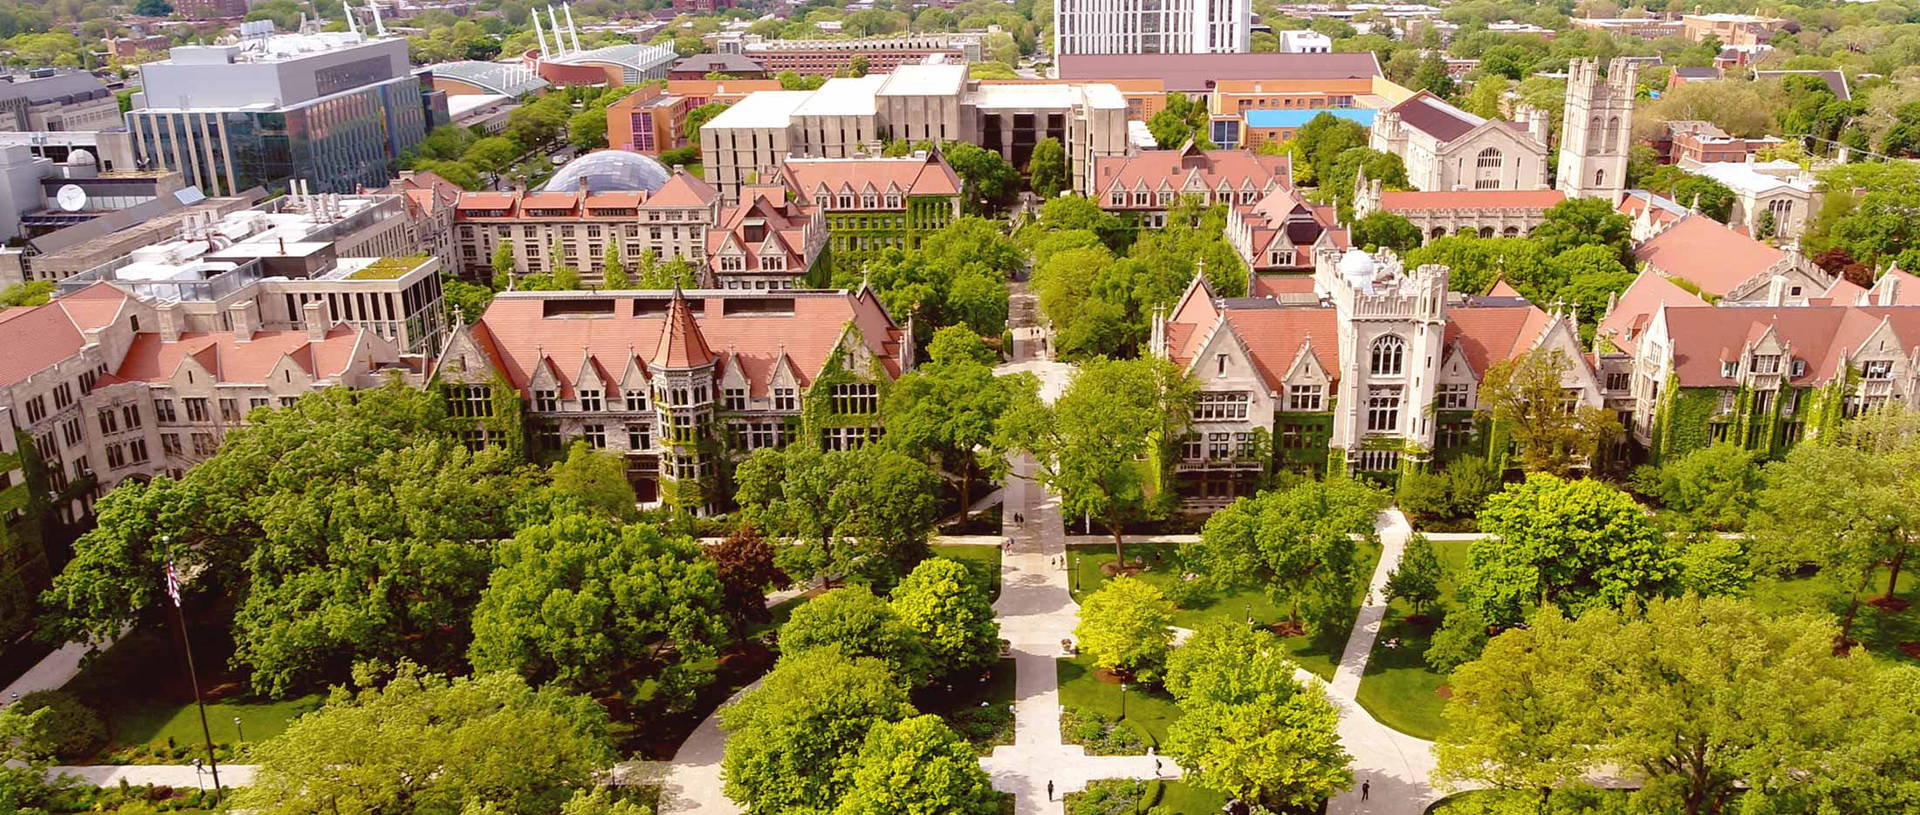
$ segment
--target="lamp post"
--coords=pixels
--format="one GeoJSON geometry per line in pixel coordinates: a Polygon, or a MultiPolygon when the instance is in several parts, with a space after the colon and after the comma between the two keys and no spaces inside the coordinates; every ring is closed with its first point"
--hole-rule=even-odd
{"type": "Polygon", "coordinates": [[[244,743],[245,740],[242,719],[240,716],[236,716],[232,718],[236,729],[238,741],[244,743]]]}
{"type": "Polygon", "coordinates": [[[1127,715],[1126,711],[1127,705],[1127,694],[1129,687],[1128,683],[1123,682],[1121,686],[1122,692],[1120,718],[1124,720],[1127,715]]]}
{"type": "Polygon", "coordinates": [[[1247,624],[1252,628],[1254,621],[1250,607],[1250,602],[1245,605],[1245,609],[1247,624]]]}

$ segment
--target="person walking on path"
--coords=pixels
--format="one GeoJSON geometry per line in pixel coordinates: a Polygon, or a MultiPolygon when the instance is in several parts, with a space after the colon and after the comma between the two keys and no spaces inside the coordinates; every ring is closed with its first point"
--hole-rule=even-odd
{"type": "Polygon", "coordinates": [[[1047,784],[1047,789],[1048,801],[1052,801],[1054,797],[1054,784],[1050,779],[1047,784]]]}
{"type": "Polygon", "coordinates": [[[1361,799],[1363,802],[1369,800],[1370,788],[1370,779],[1364,780],[1361,786],[1361,799]]]}

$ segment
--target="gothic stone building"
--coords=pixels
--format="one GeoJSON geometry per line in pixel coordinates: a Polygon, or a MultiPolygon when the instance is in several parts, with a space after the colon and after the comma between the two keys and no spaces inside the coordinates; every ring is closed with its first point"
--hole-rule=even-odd
{"type": "Polygon", "coordinates": [[[1354,249],[1316,252],[1312,298],[1217,298],[1197,279],[1169,315],[1155,318],[1151,351],[1182,366],[1199,384],[1197,401],[1181,452],[1171,466],[1175,482],[1192,506],[1217,506],[1252,491],[1264,475],[1278,467],[1315,472],[1340,471],[1387,479],[1435,460],[1484,451],[1488,445],[1476,418],[1479,383],[1490,366],[1537,349],[1559,352],[1570,362],[1563,386],[1579,405],[1603,405],[1603,394],[1570,317],[1548,313],[1517,297],[1463,297],[1447,290],[1448,269],[1436,265],[1407,270],[1390,251],[1375,257],[1354,249]]]}
{"type": "Polygon", "coordinates": [[[509,390],[522,415],[536,454],[554,452],[579,441],[626,457],[629,478],[642,498],[701,511],[721,504],[733,463],[757,448],[782,447],[806,434],[827,449],[845,449],[877,436],[882,430],[880,406],[889,384],[914,363],[910,332],[890,319],[872,291],[700,290],[692,291],[510,292],[498,296],[478,322],[457,329],[433,374],[446,387],[453,413],[475,419],[473,443],[492,443],[498,433],[519,432],[522,416],[506,416],[498,388],[509,390]]]}

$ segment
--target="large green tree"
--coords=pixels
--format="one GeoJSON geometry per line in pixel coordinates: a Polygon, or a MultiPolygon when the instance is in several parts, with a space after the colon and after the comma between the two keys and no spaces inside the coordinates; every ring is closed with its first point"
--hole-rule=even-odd
{"type": "Polygon", "coordinates": [[[888,443],[908,454],[939,467],[957,489],[963,512],[972,501],[971,487],[982,471],[982,457],[989,455],[994,427],[1010,401],[1008,382],[995,376],[990,363],[997,356],[966,326],[951,326],[937,330],[926,363],[902,376],[890,391],[886,418],[888,443]]]}
{"type": "Polygon", "coordinates": [[[1570,393],[1564,381],[1573,364],[1559,349],[1535,348],[1518,357],[1490,365],[1480,387],[1479,398],[1483,410],[1516,443],[1521,466],[1529,472],[1566,476],[1579,467],[1590,466],[1602,444],[1618,438],[1622,431],[1615,413],[1602,406],[1569,405],[1570,393]]]}
{"type": "Polygon", "coordinates": [[[1191,639],[1174,651],[1168,666],[1166,684],[1181,709],[1181,716],[1169,726],[1163,750],[1186,770],[1186,781],[1233,796],[1235,800],[1277,811],[1290,808],[1310,808],[1353,784],[1349,757],[1337,736],[1338,713],[1323,691],[1302,685],[1284,646],[1271,635],[1228,623],[1219,623],[1197,630],[1191,639]]]}
{"type": "Polygon", "coordinates": [[[1325,621],[1350,609],[1355,601],[1357,540],[1377,541],[1374,518],[1389,502],[1383,493],[1356,479],[1338,478],[1304,483],[1288,490],[1272,490],[1241,498],[1208,519],[1195,558],[1209,579],[1222,586],[1261,585],[1288,608],[1288,621],[1302,626],[1302,607],[1314,621],[1325,621]]]}
{"type": "Polygon", "coordinates": [[[859,576],[885,588],[924,557],[937,519],[938,476],[926,464],[885,444],[867,444],[853,450],[826,452],[804,442],[779,449],[759,449],[735,470],[736,500],[747,519],[766,534],[793,541],[797,546],[782,547],[777,560],[788,574],[798,577],[832,577],[859,576]]]}
{"type": "Polygon", "coordinates": [[[498,563],[474,612],[471,662],[478,671],[511,670],[538,684],[553,682],[582,693],[629,692],[648,682],[658,683],[657,697],[673,707],[713,680],[707,664],[730,639],[716,567],[690,539],[665,536],[649,525],[619,525],[598,517],[568,513],[543,524],[524,527],[494,550],[498,563]]]}
{"type": "Polygon", "coordinates": [[[780,630],[780,645],[785,654],[796,654],[829,647],[848,657],[877,659],[886,664],[895,676],[915,685],[923,683],[933,675],[934,665],[917,627],[909,622],[896,608],[864,586],[854,585],[828,591],[794,610],[789,620],[780,630]]]}
{"type": "Polygon", "coordinates": [[[849,789],[833,811],[834,815],[996,815],[1001,812],[1001,795],[994,790],[972,747],[936,716],[924,715],[876,726],[861,747],[849,789]]]}
{"type": "Polygon", "coordinates": [[[356,678],[356,689],[337,688],[323,707],[294,721],[281,736],[251,745],[250,759],[257,767],[251,786],[239,789],[234,806],[268,815],[346,812],[459,812],[490,804],[495,812],[540,815],[555,812],[613,761],[606,714],[593,700],[552,689],[534,690],[511,672],[450,679],[402,662],[383,683],[369,673],[356,678]]]}
{"type": "Polygon", "coordinates": [[[830,812],[855,785],[863,745],[874,730],[916,715],[903,686],[883,662],[870,658],[850,659],[829,646],[783,657],[759,687],[719,713],[728,737],[722,765],[727,796],[743,804],[750,815],[779,815],[796,812],[830,812]]]}
{"type": "Polygon", "coordinates": [[[999,649],[999,625],[985,588],[966,565],[951,559],[934,557],[920,563],[891,593],[890,605],[901,621],[914,631],[938,674],[950,674],[989,667],[997,660],[999,649]]]}
{"type": "Polygon", "coordinates": [[[1151,358],[1122,361],[1095,359],[1080,367],[1056,402],[1050,405],[1041,400],[1035,380],[1027,379],[1003,417],[996,434],[999,448],[1024,450],[1036,458],[1035,477],[1061,497],[1065,513],[1100,518],[1111,534],[1119,557],[1124,523],[1156,509],[1147,487],[1158,480],[1150,469],[1156,455],[1185,424],[1193,394],[1193,382],[1168,361],[1151,358]]]}
{"type": "Polygon", "coordinates": [[[1122,576],[1109,581],[1083,600],[1074,634],[1080,648],[1092,657],[1097,666],[1149,682],[1157,681],[1166,661],[1172,638],[1172,605],[1157,587],[1137,578],[1122,576]]]}
{"type": "Polygon", "coordinates": [[[1920,709],[1913,706],[1918,671],[1865,658],[1836,656],[1832,647],[1837,631],[1825,615],[1768,616],[1742,600],[1692,597],[1651,600],[1642,613],[1595,608],[1569,623],[1550,610],[1529,628],[1507,631],[1490,642],[1482,658],[1455,671],[1438,754],[1440,776],[1508,788],[1543,791],[1589,774],[1631,768],[1645,779],[1639,798],[1654,811],[1707,815],[1732,811],[1823,812],[1900,811],[1920,804],[1920,709]]]}
{"type": "Polygon", "coordinates": [[[1678,572],[1671,544],[1648,515],[1627,493],[1592,479],[1570,480],[1536,473],[1492,497],[1479,515],[1480,529],[1489,535],[1470,544],[1468,567],[1461,581],[1462,604],[1493,626],[1508,626],[1524,622],[1538,606],[1553,605],[1578,613],[1592,607],[1616,607],[1665,594],[1678,572]]]}
{"type": "Polygon", "coordinates": [[[1059,140],[1048,136],[1036,143],[1028,165],[1029,184],[1034,193],[1045,199],[1056,197],[1069,186],[1067,156],[1059,140]]]}

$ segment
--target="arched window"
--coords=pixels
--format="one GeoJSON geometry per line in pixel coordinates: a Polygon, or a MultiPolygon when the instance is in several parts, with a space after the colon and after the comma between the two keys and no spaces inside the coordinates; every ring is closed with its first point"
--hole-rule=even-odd
{"type": "Polygon", "coordinates": [[[1502,237],[1517,237],[1520,233],[1519,228],[1514,226],[1508,226],[1503,230],[1502,237]]]}
{"type": "Polygon", "coordinates": [[[1607,127],[1605,146],[1604,149],[1608,152],[1614,151],[1619,143],[1620,135],[1620,121],[1619,117],[1615,116],[1609,119],[1607,127]]]}
{"type": "Polygon", "coordinates": [[[1603,138],[1603,126],[1602,119],[1597,115],[1592,117],[1589,123],[1587,138],[1587,146],[1589,149],[1600,144],[1603,138]]]}
{"type": "Polygon", "coordinates": [[[1604,169],[1595,170],[1595,179],[1594,184],[1597,188],[1605,185],[1604,178],[1604,169]]]}
{"type": "Polygon", "coordinates": [[[1490,226],[1485,226],[1480,229],[1480,237],[1485,238],[1490,238],[1494,237],[1494,228],[1490,226]]]}
{"type": "Polygon", "coordinates": [[[1374,375],[1399,375],[1403,373],[1404,343],[1397,335],[1386,335],[1376,339],[1371,346],[1370,373],[1374,375]]]}
{"type": "Polygon", "coordinates": [[[1446,232],[1445,227],[1434,227],[1431,231],[1431,237],[1437,239],[1445,236],[1446,232]]]}
{"type": "Polygon", "coordinates": [[[1490,147],[1481,151],[1477,156],[1477,168],[1484,170],[1488,169],[1499,170],[1503,165],[1503,154],[1496,148],[1490,147]]]}

